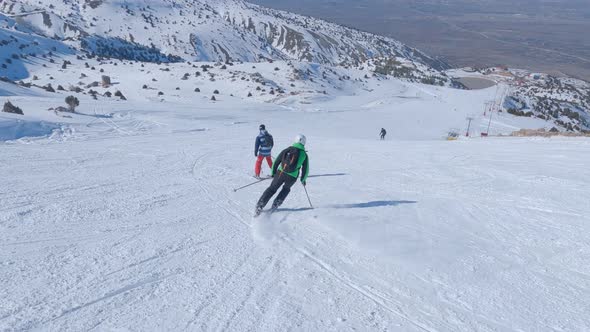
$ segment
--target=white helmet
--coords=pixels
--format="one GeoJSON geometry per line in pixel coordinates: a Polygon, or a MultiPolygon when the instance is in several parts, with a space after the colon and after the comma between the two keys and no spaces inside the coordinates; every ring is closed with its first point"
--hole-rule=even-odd
{"type": "Polygon", "coordinates": [[[306,139],[305,135],[301,134],[298,134],[295,138],[295,142],[293,143],[299,143],[303,145],[304,147],[306,144],[306,139]]]}

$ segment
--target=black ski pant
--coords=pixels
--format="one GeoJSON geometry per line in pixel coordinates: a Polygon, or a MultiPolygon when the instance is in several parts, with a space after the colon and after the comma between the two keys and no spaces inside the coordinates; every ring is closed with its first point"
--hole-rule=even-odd
{"type": "Polygon", "coordinates": [[[271,184],[264,192],[260,198],[257,204],[257,208],[264,208],[272,197],[278,190],[282,186],[283,186],[282,190],[278,194],[273,203],[273,207],[277,207],[280,206],[288,195],[292,186],[293,186],[298,179],[285,173],[280,173],[275,176],[271,184]]]}

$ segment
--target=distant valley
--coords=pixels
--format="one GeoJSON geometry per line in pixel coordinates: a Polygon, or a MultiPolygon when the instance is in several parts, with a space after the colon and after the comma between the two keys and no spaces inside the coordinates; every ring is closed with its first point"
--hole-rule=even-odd
{"type": "Polygon", "coordinates": [[[506,0],[494,1],[479,1],[453,0],[449,1],[379,0],[355,1],[303,0],[295,2],[284,0],[250,0],[258,4],[322,18],[333,22],[392,37],[435,56],[441,57],[448,62],[458,67],[469,66],[486,67],[500,65],[559,75],[566,75],[590,81],[590,35],[582,33],[590,30],[590,7],[587,1],[555,1],[551,2],[526,0],[515,2],[506,0]]]}

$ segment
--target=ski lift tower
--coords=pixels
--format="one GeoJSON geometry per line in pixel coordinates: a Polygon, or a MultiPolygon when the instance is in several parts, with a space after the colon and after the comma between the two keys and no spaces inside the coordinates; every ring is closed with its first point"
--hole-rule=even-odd
{"type": "Polygon", "coordinates": [[[471,124],[474,119],[473,117],[467,117],[466,120],[468,121],[468,125],[466,133],[466,135],[464,136],[469,137],[470,135],[470,130],[471,124]]]}

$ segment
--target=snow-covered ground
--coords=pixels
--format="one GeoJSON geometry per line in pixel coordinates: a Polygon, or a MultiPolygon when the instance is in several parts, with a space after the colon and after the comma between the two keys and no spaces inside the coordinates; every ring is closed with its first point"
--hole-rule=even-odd
{"type": "MultiPolygon", "coordinates": [[[[25,117],[3,114],[0,124],[17,119],[55,123],[59,128],[44,136],[0,142],[0,330],[93,331],[201,330],[322,331],[366,330],[423,331],[582,331],[590,329],[590,186],[590,139],[489,138],[445,141],[446,131],[453,127],[464,128],[466,115],[477,114],[473,133],[483,132],[489,123],[481,114],[484,102],[494,97],[495,88],[476,91],[449,90],[391,80],[371,83],[365,90],[339,95],[292,96],[274,104],[224,95],[215,103],[203,97],[166,97],[165,101],[137,96],[127,90],[129,102],[83,99],[76,115],[57,114],[46,109],[63,104],[63,95],[28,95],[2,84],[0,92],[25,111],[25,117]],[[254,138],[259,124],[264,122],[276,141],[275,156],[299,131],[307,135],[311,172],[307,188],[315,208],[310,210],[302,186],[297,184],[279,212],[253,219],[254,204],[268,182],[233,193],[233,188],[252,182],[254,138]],[[385,127],[389,133],[387,141],[378,141],[379,128],[385,127]]],[[[491,133],[506,133],[524,127],[543,127],[544,121],[494,114],[491,133]]]]}

